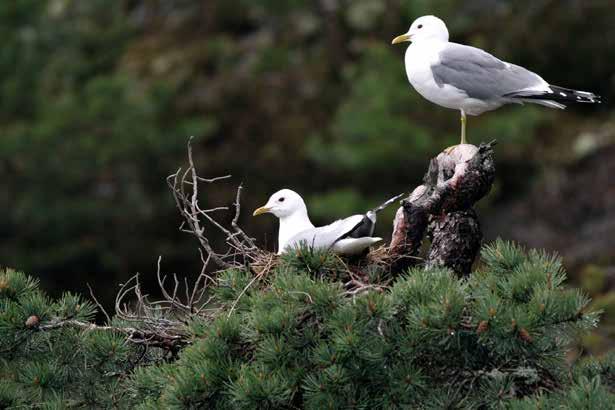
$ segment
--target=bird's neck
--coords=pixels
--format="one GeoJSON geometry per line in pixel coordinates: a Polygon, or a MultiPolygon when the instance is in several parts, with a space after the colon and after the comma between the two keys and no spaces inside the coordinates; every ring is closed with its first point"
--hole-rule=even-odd
{"type": "Polygon", "coordinates": [[[441,40],[435,39],[421,39],[423,40],[413,42],[407,49],[405,55],[405,67],[408,78],[411,84],[416,87],[416,82],[424,82],[431,80],[431,65],[435,63],[439,60],[439,53],[448,43],[441,40]],[[426,74],[427,78],[423,78],[426,74]]]}
{"type": "Polygon", "coordinates": [[[441,39],[435,38],[427,38],[416,41],[413,41],[408,47],[406,51],[406,59],[409,53],[414,54],[418,53],[432,55],[437,55],[449,42],[441,39]]]}
{"type": "Polygon", "coordinates": [[[278,252],[279,254],[284,250],[290,239],[298,233],[308,229],[314,228],[314,226],[310,220],[306,209],[300,209],[290,215],[279,218],[278,252]]]}

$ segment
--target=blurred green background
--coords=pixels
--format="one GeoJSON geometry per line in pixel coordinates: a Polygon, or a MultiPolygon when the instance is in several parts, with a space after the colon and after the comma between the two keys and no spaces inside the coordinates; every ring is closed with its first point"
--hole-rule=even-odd
{"type": "MultiPolygon", "coordinates": [[[[487,241],[499,236],[561,253],[577,285],[583,285],[606,312],[602,327],[584,345],[594,352],[604,351],[615,337],[615,264],[615,109],[609,102],[615,100],[615,0],[402,0],[116,0],[17,0],[0,2],[0,175],[0,264],[39,275],[49,291],[84,290],[88,281],[108,306],[120,282],[140,271],[152,291],[157,255],[163,255],[163,270],[191,276],[199,272],[200,261],[194,240],[178,231],[180,220],[164,178],[184,164],[187,138],[194,134],[196,159],[202,176],[234,175],[231,182],[214,185],[200,198],[203,207],[231,204],[237,183],[244,182],[242,226],[270,249],[275,242],[277,225],[270,217],[251,218],[250,213],[280,187],[294,188],[306,198],[313,219],[319,223],[366,209],[419,184],[430,158],[458,140],[458,113],[425,102],[407,83],[403,63],[404,46],[390,46],[391,38],[406,31],[414,17],[432,13],[446,20],[453,41],[483,47],[501,58],[533,69],[553,84],[596,92],[607,101],[600,106],[581,106],[559,111],[534,106],[508,107],[469,120],[469,139],[474,142],[497,140],[497,180],[493,191],[481,204],[480,214],[487,241]]],[[[389,235],[393,209],[381,219],[379,234],[389,235]]]]}

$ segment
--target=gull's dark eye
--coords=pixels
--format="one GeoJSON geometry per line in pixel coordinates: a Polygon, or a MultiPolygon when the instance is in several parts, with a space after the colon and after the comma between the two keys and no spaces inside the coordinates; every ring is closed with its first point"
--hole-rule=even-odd
{"type": "Polygon", "coordinates": [[[278,199],[279,202],[283,202],[286,200],[284,199],[286,198],[282,197],[278,199]]]}
{"type": "Polygon", "coordinates": [[[424,26],[421,24],[420,24],[416,27],[419,29],[420,29],[424,26]]]}

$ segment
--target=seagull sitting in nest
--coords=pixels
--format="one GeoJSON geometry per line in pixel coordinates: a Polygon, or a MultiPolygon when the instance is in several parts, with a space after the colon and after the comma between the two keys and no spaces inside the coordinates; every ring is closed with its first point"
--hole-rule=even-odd
{"type": "Polygon", "coordinates": [[[590,92],[579,91],[551,85],[536,74],[522,67],[502,61],[481,49],[449,42],[449,33],[444,21],[434,16],[423,16],[413,22],[408,32],[393,39],[392,44],[412,41],[405,54],[405,66],[408,79],[417,92],[426,99],[436,104],[447,108],[459,110],[461,114],[461,144],[466,144],[466,114],[475,116],[511,103],[534,103],[553,108],[565,109],[567,103],[600,103],[600,97],[590,92]]]}
{"type": "Polygon", "coordinates": [[[361,253],[372,245],[381,241],[382,238],[372,236],[374,232],[377,213],[400,198],[403,194],[390,199],[378,207],[362,215],[354,215],[334,222],[326,226],[316,227],[310,221],[305,203],[300,195],[289,189],[282,189],[271,196],[266,205],[255,210],[253,214],[254,216],[266,213],[271,213],[279,219],[278,254],[284,253],[297,247],[303,243],[315,249],[330,249],[335,253],[343,255],[356,255],[361,253]]]}

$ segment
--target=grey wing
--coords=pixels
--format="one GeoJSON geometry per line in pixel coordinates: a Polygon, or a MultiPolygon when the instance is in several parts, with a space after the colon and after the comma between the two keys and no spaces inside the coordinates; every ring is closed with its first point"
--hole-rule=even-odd
{"type": "Polygon", "coordinates": [[[480,49],[450,42],[439,54],[440,62],[430,66],[437,86],[442,87],[446,84],[451,85],[465,92],[469,97],[484,100],[496,99],[513,92],[545,84],[544,80],[536,74],[520,66],[503,62],[490,54],[480,49]]]}
{"type": "Polygon", "coordinates": [[[289,240],[287,247],[295,247],[302,243],[315,249],[330,248],[334,243],[343,238],[344,238],[358,226],[363,221],[363,215],[356,215],[336,221],[331,224],[321,227],[306,230],[298,233],[289,240]]]}

